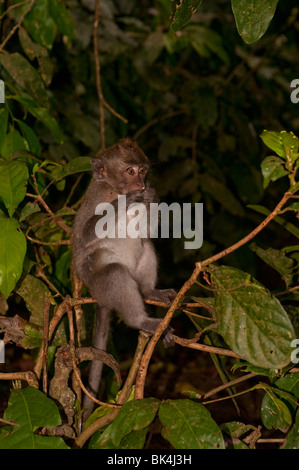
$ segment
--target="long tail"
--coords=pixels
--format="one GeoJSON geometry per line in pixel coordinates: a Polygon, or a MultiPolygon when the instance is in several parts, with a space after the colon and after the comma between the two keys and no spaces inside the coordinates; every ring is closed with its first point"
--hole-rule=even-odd
{"type": "MultiPolygon", "coordinates": [[[[109,329],[110,311],[106,308],[97,306],[97,310],[96,325],[93,344],[94,348],[100,349],[106,351],[107,345],[108,335],[109,329]]],[[[93,360],[90,369],[89,373],[87,390],[96,398],[98,392],[102,374],[103,363],[98,360],[93,360]]],[[[85,421],[92,412],[95,404],[86,394],[83,400],[83,420],[85,421]]]]}

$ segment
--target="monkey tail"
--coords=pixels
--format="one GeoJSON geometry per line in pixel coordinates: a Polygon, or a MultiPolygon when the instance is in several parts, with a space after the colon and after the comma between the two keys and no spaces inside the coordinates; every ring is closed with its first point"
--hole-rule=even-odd
{"type": "MultiPolygon", "coordinates": [[[[101,307],[97,304],[96,321],[96,325],[93,344],[94,347],[102,350],[106,352],[109,329],[110,310],[105,307],[101,307]]],[[[90,394],[96,397],[99,389],[102,374],[103,362],[98,360],[93,360],[89,372],[87,389],[90,394]]],[[[95,403],[85,394],[83,401],[83,420],[85,421],[89,417],[93,410],[95,403]]]]}

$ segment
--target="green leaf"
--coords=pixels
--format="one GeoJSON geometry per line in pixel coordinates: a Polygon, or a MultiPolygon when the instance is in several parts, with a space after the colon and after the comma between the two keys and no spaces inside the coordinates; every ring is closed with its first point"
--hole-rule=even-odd
{"type": "Polygon", "coordinates": [[[60,255],[56,262],[55,267],[55,274],[57,279],[61,282],[63,286],[66,286],[69,279],[69,271],[71,264],[71,250],[67,249],[64,253],[60,255]]]}
{"type": "Polygon", "coordinates": [[[270,181],[275,181],[289,173],[285,168],[284,165],[285,162],[280,158],[275,156],[269,156],[265,158],[261,164],[261,168],[263,176],[263,185],[264,189],[269,185],[270,181]]]}
{"type": "MultiPolygon", "coordinates": [[[[299,238],[299,229],[293,224],[284,219],[280,216],[277,216],[272,220],[282,226],[296,237],[299,238]]],[[[263,206],[257,205],[247,205],[247,207],[267,216],[272,212],[263,206]]]]}
{"type": "Polygon", "coordinates": [[[73,159],[62,168],[57,168],[57,172],[55,176],[55,179],[59,179],[64,178],[70,175],[86,171],[90,171],[91,169],[91,157],[78,157],[74,159],[73,159]]]}
{"type": "Polygon", "coordinates": [[[38,139],[35,133],[32,129],[31,127],[30,127],[22,121],[18,120],[18,124],[21,130],[23,136],[26,140],[28,143],[29,149],[28,149],[32,154],[36,156],[40,156],[41,154],[41,147],[39,143],[38,139]]]}
{"type": "Polygon", "coordinates": [[[223,46],[223,38],[216,32],[209,28],[204,27],[199,25],[188,25],[184,30],[184,34],[190,36],[190,40],[191,44],[194,49],[200,56],[205,57],[210,57],[210,51],[217,55],[224,63],[229,64],[230,60],[229,56],[223,46]]]}
{"type": "Polygon", "coordinates": [[[295,136],[293,132],[286,132],[285,130],[278,132],[264,130],[260,137],[261,137],[263,141],[269,148],[277,153],[281,157],[285,160],[289,160],[293,163],[298,157],[299,140],[297,136],[295,136]]]}
{"type": "MultiPolygon", "coordinates": [[[[220,425],[220,430],[230,436],[231,443],[228,448],[239,449],[249,449],[249,446],[244,443],[240,438],[251,431],[255,431],[256,430],[255,426],[244,424],[241,422],[228,422],[220,425]]],[[[256,438],[260,437],[257,434],[256,438]]]]}
{"type": "Polygon", "coordinates": [[[27,181],[29,177],[28,171],[27,167],[23,164],[19,162],[13,161],[2,161],[0,164],[0,195],[7,209],[10,216],[12,216],[16,209],[18,205],[24,198],[26,193],[27,181]]]}
{"type": "Polygon", "coordinates": [[[61,425],[61,418],[57,406],[55,402],[46,397],[44,393],[32,387],[28,387],[24,389],[16,389],[12,391],[7,408],[4,413],[4,419],[13,422],[16,426],[9,427],[10,433],[0,438],[0,449],[67,449],[68,447],[60,437],[51,437],[41,436],[34,433],[35,430],[40,427],[50,428],[61,425]]]}
{"type": "Polygon", "coordinates": [[[258,40],[266,31],[274,15],[278,1],[279,0],[232,0],[232,9],[236,22],[238,31],[242,38],[246,43],[250,44],[258,40]]]}
{"type": "Polygon", "coordinates": [[[22,347],[31,349],[36,348],[40,348],[43,340],[43,329],[35,325],[28,322],[25,326],[24,328],[24,332],[26,336],[21,342],[22,347]]]}
{"type": "Polygon", "coordinates": [[[73,18],[70,12],[63,3],[58,0],[50,0],[49,7],[49,11],[52,18],[55,22],[60,32],[65,35],[71,38],[74,38],[75,24],[73,18]]]}
{"type": "Polygon", "coordinates": [[[48,86],[51,82],[53,75],[54,69],[54,65],[50,57],[47,49],[43,46],[32,41],[26,31],[22,28],[20,28],[18,33],[20,42],[23,49],[25,53],[30,60],[37,58],[39,66],[39,72],[44,83],[48,86]]]}
{"type": "Polygon", "coordinates": [[[292,428],[287,437],[286,444],[284,447],[286,449],[299,449],[299,410],[298,408],[294,426],[292,428]]]}
{"type": "Polygon", "coordinates": [[[127,435],[125,436],[121,442],[120,447],[116,447],[116,449],[120,448],[121,449],[143,449],[145,443],[146,437],[148,430],[148,426],[146,426],[146,427],[140,430],[136,431],[132,431],[127,435]]]}
{"type": "Polygon", "coordinates": [[[287,286],[292,283],[292,277],[294,260],[288,257],[284,253],[279,250],[273,249],[271,247],[265,250],[260,247],[254,243],[250,244],[250,249],[255,252],[258,256],[270,266],[274,269],[280,273],[287,286]]]}
{"type": "Polygon", "coordinates": [[[294,211],[296,212],[299,212],[299,202],[295,202],[291,204],[284,209],[294,211]]]}
{"type": "Polygon", "coordinates": [[[145,398],[145,399],[134,401],[129,401],[123,405],[115,420],[107,427],[96,442],[93,442],[93,448],[109,449],[122,448],[122,440],[126,437],[125,445],[128,446],[128,435],[134,431],[140,431],[149,426],[149,425],[153,420],[156,414],[160,404],[160,401],[154,398],[145,398]]]}
{"type": "Polygon", "coordinates": [[[47,49],[51,49],[56,35],[56,26],[53,20],[50,15],[49,8],[49,0],[38,0],[34,5],[30,12],[25,16],[24,23],[34,41],[39,44],[46,47],[47,49]]]}
{"type": "Polygon", "coordinates": [[[29,274],[25,278],[20,286],[17,291],[17,292],[23,299],[26,303],[27,308],[31,312],[30,321],[31,322],[39,326],[43,326],[43,314],[45,298],[48,298],[52,305],[55,305],[55,302],[47,286],[39,279],[29,274]]]}
{"type": "Polygon", "coordinates": [[[0,152],[1,154],[1,149],[4,139],[6,135],[8,122],[8,110],[5,108],[0,108],[0,152]]]}
{"type": "Polygon", "coordinates": [[[218,115],[218,107],[217,100],[214,95],[211,89],[207,88],[201,88],[197,91],[199,91],[199,99],[193,104],[192,108],[192,112],[194,115],[197,122],[200,126],[204,128],[209,127],[213,127],[217,121],[218,115]]]}
{"type": "Polygon", "coordinates": [[[208,173],[204,173],[199,176],[200,187],[205,191],[212,195],[219,203],[233,215],[244,215],[244,209],[239,201],[225,184],[215,178],[208,173]]]}
{"type": "Polygon", "coordinates": [[[281,399],[277,397],[276,393],[274,393],[274,388],[268,390],[262,401],[261,414],[262,421],[264,425],[267,429],[278,429],[282,431],[282,432],[286,432],[290,426],[292,422],[292,417],[290,411],[285,403],[281,399]]]}
{"type": "Polygon", "coordinates": [[[48,107],[48,99],[46,90],[42,80],[39,74],[33,66],[29,63],[25,57],[16,52],[11,54],[2,54],[0,57],[0,62],[16,82],[19,85],[35,99],[40,106],[44,107],[48,107]]]}
{"type": "Polygon", "coordinates": [[[72,175],[76,173],[80,173],[83,171],[90,171],[91,169],[91,158],[89,157],[78,157],[66,164],[62,171],[63,175],[59,176],[64,178],[66,176],[72,175]]]}
{"type": "Polygon", "coordinates": [[[42,53],[47,52],[47,49],[31,40],[30,36],[24,28],[20,27],[18,31],[18,36],[23,50],[29,59],[31,61],[32,61],[42,53]]]}
{"type": "Polygon", "coordinates": [[[17,130],[13,130],[7,134],[2,142],[1,149],[1,154],[5,159],[9,159],[11,155],[12,155],[16,152],[24,150],[29,150],[27,149],[26,148],[26,143],[17,130]]]}
{"type": "Polygon", "coordinates": [[[297,402],[299,398],[299,375],[298,371],[293,373],[290,373],[282,377],[275,381],[275,387],[279,390],[287,392],[291,395],[290,399],[286,396],[281,395],[288,405],[289,409],[294,413],[297,407],[297,402]]]}
{"type": "Polygon", "coordinates": [[[286,154],[287,158],[294,162],[298,157],[299,140],[297,136],[292,132],[281,131],[281,135],[283,144],[286,151],[286,154]]]}
{"type": "Polygon", "coordinates": [[[24,234],[18,230],[19,226],[18,222],[13,218],[0,217],[0,289],[3,295],[7,298],[12,290],[13,290],[17,282],[21,275],[26,249],[26,240],[24,234]]]}
{"type": "Polygon", "coordinates": [[[45,108],[39,107],[37,105],[32,99],[26,96],[22,95],[14,95],[13,98],[14,99],[22,104],[25,108],[30,113],[44,124],[51,132],[53,136],[58,143],[63,143],[63,135],[56,120],[51,116],[45,108]]]}
{"type": "Polygon", "coordinates": [[[248,274],[240,270],[230,267],[223,266],[213,269],[211,277],[216,289],[215,315],[219,322],[218,332],[234,352],[247,361],[255,365],[272,369],[279,369],[289,364],[291,356],[291,348],[290,343],[295,336],[294,330],[287,314],[280,303],[271,293],[248,274]]]}
{"type": "Polygon", "coordinates": [[[187,24],[192,15],[196,12],[200,5],[202,0],[182,0],[179,2],[174,2],[174,10],[172,18],[172,28],[175,32],[180,30],[186,24],[187,24]]]}
{"type": "Polygon", "coordinates": [[[187,399],[182,399],[178,400],[167,400],[160,405],[159,416],[162,426],[162,436],[170,442],[175,449],[224,449],[225,445],[221,431],[211,416],[209,411],[201,404],[192,401],[187,399]]]}
{"type": "Polygon", "coordinates": [[[285,148],[284,147],[282,139],[281,133],[277,132],[264,130],[260,137],[263,141],[267,147],[268,147],[284,159],[286,158],[285,148]]]}
{"type": "Polygon", "coordinates": [[[240,368],[242,372],[246,372],[248,373],[252,372],[257,375],[263,375],[270,378],[270,380],[273,380],[277,378],[277,373],[274,369],[264,368],[259,367],[252,364],[243,360],[239,360],[231,368],[232,372],[236,372],[235,371],[240,368]]]}
{"type": "Polygon", "coordinates": [[[20,222],[24,220],[29,216],[34,213],[39,212],[41,210],[38,204],[30,201],[30,202],[27,203],[22,210],[19,220],[20,222]]]}

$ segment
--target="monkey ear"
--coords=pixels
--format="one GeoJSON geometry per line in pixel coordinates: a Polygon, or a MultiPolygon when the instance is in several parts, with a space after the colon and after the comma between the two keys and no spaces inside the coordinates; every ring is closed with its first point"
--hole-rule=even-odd
{"type": "Polygon", "coordinates": [[[107,176],[107,172],[104,163],[98,158],[96,158],[91,160],[93,173],[94,178],[100,180],[106,177],[107,176]]]}

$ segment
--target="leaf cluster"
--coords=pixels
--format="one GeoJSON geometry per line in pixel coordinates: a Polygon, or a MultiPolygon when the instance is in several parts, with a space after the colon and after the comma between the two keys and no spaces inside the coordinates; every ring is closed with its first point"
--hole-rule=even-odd
{"type": "MultiPolygon", "coordinates": [[[[297,360],[299,251],[297,219],[298,215],[298,110],[290,100],[289,84],[297,68],[298,43],[296,39],[297,11],[276,0],[263,0],[210,2],[195,0],[145,2],[147,9],[138,2],[101,2],[98,32],[101,87],[99,91],[93,33],[96,11],[93,1],[28,0],[0,2],[0,54],[1,76],[5,84],[5,101],[0,108],[0,328],[4,341],[34,352],[35,359],[34,378],[43,383],[44,393],[34,388],[26,375],[22,376],[30,386],[12,391],[0,433],[0,448],[66,448],[69,441],[78,440],[82,383],[76,354],[82,341],[88,342],[93,304],[71,270],[70,242],[72,221],[89,180],[90,160],[104,142],[108,145],[127,135],[135,137],[153,161],[153,178],[162,199],[205,203],[204,244],[200,250],[182,250],[183,240],[160,241],[162,284],[176,285],[179,291],[175,316],[190,339],[176,337],[179,344],[209,351],[216,368],[234,403],[238,395],[228,369],[231,364],[223,358],[229,355],[237,371],[267,378],[245,391],[261,390],[265,392],[260,411],[262,428],[281,432],[286,448],[298,448],[298,372],[288,373],[297,360]],[[50,391],[58,369],[64,383],[58,398],[50,391]],[[53,399],[58,399],[68,422],[65,428],[53,399]],[[76,378],[71,389],[68,382],[71,372],[76,378]],[[216,263],[225,256],[227,265],[216,263]],[[70,345],[69,355],[61,348],[70,345]]],[[[187,390],[188,399],[159,401],[156,397],[132,401],[135,389],[110,422],[98,430],[89,441],[89,448],[129,449],[145,447],[158,426],[164,439],[177,449],[238,447],[257,447],[261,428],[237,420],[219,425],[207,409],[207,399],[201,393],[187,390]]],[[[145,363],[148,359],[149,349],[143,356],[136,383],[136,393],[143,395],[145,363]]],[[[113,414],[107,404],[98,408],[88,424],[113,414]]],[[[116,383],[111,383],[109,393],[116,401],[116,383]]],[[[3,378],[16,378],[8,373],[3,378]]]]}

